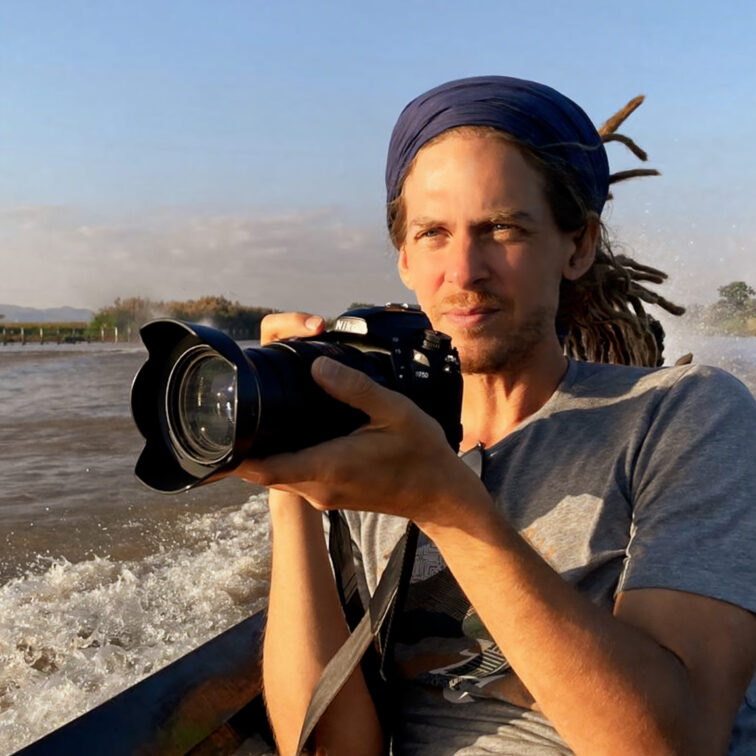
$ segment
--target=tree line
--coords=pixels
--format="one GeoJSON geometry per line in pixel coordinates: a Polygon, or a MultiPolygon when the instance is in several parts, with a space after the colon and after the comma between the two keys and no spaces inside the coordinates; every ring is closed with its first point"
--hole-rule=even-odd
{"type": "MultiPolygon", "coordinates": [[[[224,331],[238,338],[259,339],[260,323],[264,316],[278,310],[256,306],[246,306],[222,296],[205,296],[198,299],[183,301],[163,301],[140,297],[118,298],[111,304],[98,310],[89,324],[82,331],[78,338],[97,338],[103,330],[111,334],[117,329],[123,340],[130,332],[135,339],[138,330],[145,322],[160,317],[170,317],[191,322],[202,322],[224,331]]],[[[756,335],[756,290],[745,281],[734,281],[718,288],[719,299],[711,305],[693,305],[688,308],[688,316],[695,320],[708,332],[727,335],[756,335]]],[[[365,305],[354,301],[346,310],[365,305]]],[[[50,330],[57,324],[41,324],[50,330]]],[[[331,327],[334,321],[328,320],[327,327],[331,327]]],[[[0,321],[5,318],[0,312],[0,321]]]]}
{"type": "Polygon", "coordinates": [[[734,281],[718,288],[719,300],[708,306],[694,305],[687,311],[695,319],[709,332],[724,335],[756,335],[756,290],[744,281],[734,281]]]}
{"type": "Polygon", "coordinates": [[[205,296],[198,299],[185,301],[157,301],[142,297],[118,298],[112,304],[102,308],[96,312],[90,326],[94,330],[117,328],[122,335],[130,331],[135,332],[145,323],[157,317],[169,317],[196,323],[202,322],[241,338],[255,339],[259,338],[261,321],[265,315],[276,311],[269,308],[242,305],[237,301],[232,301],[222,296],[205,296]]]}
{"type": "MultiPolygon", "coordinates": [[[[234,338],[255,340],[260,338],[260,324],[265,315],[280,311],[272,308],[244,305],[221,296],[205,296],[198,299],[183,301],[154,300],[142,297],[116,298],[112,304],[100,308],[88,323],[82,322],[72,323],[44,322],[0,323],[0,336],[2,343],[15,342],[52,342],[133,341],[138,339],[138,332],[142,325],[155,318],[169,317],[184,321],[204,324],[222,330],[234,338]]],[[[344,310],[372,306],[366,303],[354,302],[344,310]]],[[[326,328],[332,328],[336,318],[326,318],[326,328]]],[[[0,312],[0,321],[7,321],[4,314],[0,312]]]]}
{"type": "MultiPolygon", "coordinates": [[[[169,317],[191,322],[202,322],[224,331],[238,338],[259,339],[260,323],[264,316],[277,310],[255,306],[246,306],[222,296],[206,296],[186,301],[159,301],[141,297],[117,298],[113,303],[98,310],[88,328],[97,333],[104,329],[111,332],[117,328],[123,339],[129,332],[135,337],[138,330],[147,321],[159,317],[169,317]]],[[[730,335],[756,335],[756,290],[744,281],[734,281],[718,288],[719,299],[711,305],[693,305],[688,308],[688,315],[710,333],[730,335]]],[[[365,305],[354,301],[346,310],[365,305]]],[[[326,327],[332,327],[333,321],[329,320],[326,327]]]]}

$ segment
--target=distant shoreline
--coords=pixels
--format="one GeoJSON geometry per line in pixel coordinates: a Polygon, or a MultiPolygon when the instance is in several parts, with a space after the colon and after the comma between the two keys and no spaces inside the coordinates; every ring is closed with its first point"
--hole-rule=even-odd
{"type": "Polygon", "coordinates": [[[90,322],[83,321],[65,322],[10,322],[0,321],[0,345],[17,344],[48,344],[81,343],[115,343],[137,341],[139,332],[134,332],[129,328],[127,332],[118,334],[118,328],[98,328],[90,322]]]}
{"type": "Polygon", "coordinates": [[[756,337],[756,318],[749,317],[744,319],[735,318],[731,318],[717,322],[713,322],[705,319],[689,319],[689,322],[706,335],[717,336],[745,337],[756,337]]]}
{"type": "MultiPolygon", "coordinates": [[[[10,322],[0,321],[0,347],[12,344],[79,344],[96,343],[127,344],[140,342],[140,326],[130,324],[125,327],[98,325],[95,321],[85,322],[10,322]]],[[[259,339],[259,333],[248,327],[219,328],[237,341],[253,341],[259,339]]]]}

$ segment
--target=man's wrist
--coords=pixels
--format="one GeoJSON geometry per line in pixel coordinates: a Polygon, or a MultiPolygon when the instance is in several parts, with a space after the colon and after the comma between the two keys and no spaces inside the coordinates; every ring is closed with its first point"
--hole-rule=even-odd
{"type": "Polygon", "coordinates": [[[322,522],[322,513],[312,508],[306,500],[297,494],[271,489],[269,493],[269,509],[271,526],[273,530],[294,526],[311,526],[322,522]]]}
{"type": "Polygon", "coordinates": [[[481,481],[467,466],[463,466],[451,484],[444,487],[434,499],[428,502],[427,510],[415,521],[419,528],[432,540],[436,542],[450,536],[458,536],[465,533],[474,536],[478,533],[490,532],[491,528],[500,525],[500,519],[497,515],[493,501],[481,481]]]}

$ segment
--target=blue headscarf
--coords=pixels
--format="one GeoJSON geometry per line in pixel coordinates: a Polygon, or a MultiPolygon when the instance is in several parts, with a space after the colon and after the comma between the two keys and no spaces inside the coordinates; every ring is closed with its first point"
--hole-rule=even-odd
{"type": "Polygon", "coordinates": [[[408,104],[402,112],[393,131],[389,147],[386,170],[387,202],[391,203],[399,195],[402,183],[411,164],[420,149],[432,138],[451,128],[469,125],[490,126],[505,132],[566,170],[584,191],[591,208],[600,214],[608,195],[609,171],[607,156],[600,137],[587,115],[576,103],[552,88],[535,82],[502,76],[485,76],[450,81],[421,95],[408,104]]]}

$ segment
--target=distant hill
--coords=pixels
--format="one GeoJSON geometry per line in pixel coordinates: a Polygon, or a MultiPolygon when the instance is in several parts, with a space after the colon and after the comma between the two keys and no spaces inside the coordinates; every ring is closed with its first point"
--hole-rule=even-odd
{"type": "Polygon", "coordinates": [[[0,315],[4,316],[0,321],[0,325],[4,322],[11,323],[20,323],[31,322],[35,323],[50,322],[89,322],[95,314],[90,310],[65,306],[56,308],[40,309],[4,304],[0,304],[0,315]]]}

